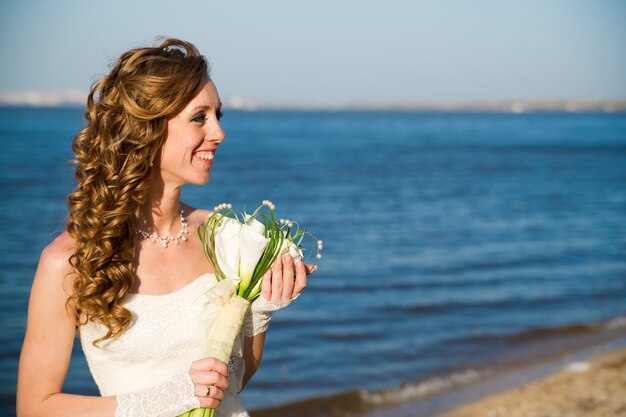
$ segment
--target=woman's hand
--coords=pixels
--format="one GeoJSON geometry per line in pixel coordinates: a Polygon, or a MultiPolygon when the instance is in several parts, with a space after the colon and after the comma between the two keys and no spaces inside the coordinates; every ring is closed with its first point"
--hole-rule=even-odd
{"type": "Polygon", "coordinates": [[[215,358],[205,358],[192,362],[189,374],[194,384],[194,393],[199,400],[202,408],[219,408],[224,397],[224,392],[227,388],[229,384],[227,379],[228,375],[227,365],[215,358]]]}
{"type": "Polygon", "coordinates": [[[307,276],[315,271],[318,268],[312,264],[305,265],[301,260],[294,262],[290,255],[286,254],[278,257],[272,266],[263,277],[262,288],[262,296],[267,300],[278,305],[292,300],[300,294],[307,284],[307,276]]]}

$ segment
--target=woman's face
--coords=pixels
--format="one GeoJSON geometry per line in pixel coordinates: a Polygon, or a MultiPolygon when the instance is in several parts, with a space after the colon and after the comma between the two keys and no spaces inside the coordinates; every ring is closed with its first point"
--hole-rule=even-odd
{"type": "Polygon", "coordinates": [[[160,174],[165,184],[171,184],[178,186],[185,184],[206,184],[210,178],[210,172],[217,147],[226,138],[218,120],[221,116],[221,102],[213,81],[208,81],[193,100],[177,115],[168,121],[167,128],[167,136],[162,150],[160,168],[160,174]]]}

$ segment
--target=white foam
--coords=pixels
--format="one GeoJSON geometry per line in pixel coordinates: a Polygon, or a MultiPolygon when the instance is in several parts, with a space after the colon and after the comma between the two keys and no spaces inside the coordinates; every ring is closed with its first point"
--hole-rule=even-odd
{"type": "Polygon", "coordinates": [[[377,391],[371,391],[361,390],[360,394],[363,401],[373,406],[382,406],[402,403],[446,390],[454,387],[461,386],[478,379],[484,375],[473,369],[457,372],[444,377],[435,377],[416,384],[409,384],[389,390],[377,391]]]}
{"type": "Polygon", "coordinates": [[[589,362],[581,361],[576,361],[578,362],[573,362],[565,366],[565,370],[569,372],[581,373],[586,372],[591,368],[589,367],[591,367],[589,362]]]}
{"type": "Polygon", "coordinates": [[[606,325],[607,328],[612,329],[622,328],[626,328],[626,317],[618,317],[609,321],[606,325]]]}

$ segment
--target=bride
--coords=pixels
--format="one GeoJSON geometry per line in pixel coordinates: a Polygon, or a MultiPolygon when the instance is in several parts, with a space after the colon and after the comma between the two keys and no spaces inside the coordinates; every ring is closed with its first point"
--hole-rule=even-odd
{"type": "Polygon", "coordinates": [[[176,416],[196,407],[218,408],[217,416],[248,416],[237,396],[261,364],[266,329],[273,310],[285,306],[302,291],[314,266],[279,258],[264,277],[262,295],[253,303],[229,364],[201,357],[209,327],[218,310],[203,294],[217,282],[195,231],[211,212],[190,207],[179,200],[183,184],[207,184],[219,145],[226,139],[220,126],[221,102],[204,58],[191,43],[169,38],[156,47],[140,48],[124,52],[107,75],[93,86],[87,100],[86,125],[74,138],[77,188],[68,198],[69,212],[66,231],[43,250],[31,290],[26,334],[20,358],[17,395],[17,416],[76,416],[157,417],[176,416]],[[80,396],[61,392],[70,359],[74,337],[77,329],[92,374],[102,396],[80,396]]]}

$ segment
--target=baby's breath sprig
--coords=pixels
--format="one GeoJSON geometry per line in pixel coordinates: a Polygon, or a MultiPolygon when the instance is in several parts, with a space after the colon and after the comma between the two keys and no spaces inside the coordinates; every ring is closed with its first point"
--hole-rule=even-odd
{"type": "Polygon", "coordinates": [[[226,209],[232,209],[232,204],[228,203],[223,203],[214,207],[214,211],[220,211],[226,209]]]}
{"type": "Polygon", "coordinates": [[[323,241],[321,240],[317,240],[317,244],[318,252],[316,256],[317,259],[321,259],[322,257],[321,252],[323,248],[323,241]]]}

